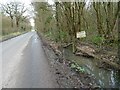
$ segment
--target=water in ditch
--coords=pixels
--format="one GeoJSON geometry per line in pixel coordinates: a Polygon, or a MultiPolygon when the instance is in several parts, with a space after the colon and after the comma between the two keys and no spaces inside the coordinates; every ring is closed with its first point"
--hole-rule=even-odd
{"type": "Polygon", "coordinates": [[[111,70],[109,71],[101,68],[100,70],[100,68],[96,66],[96,62],[97,64],[96,60],[92,59],[94,58],[89,58],[80,56],[76,56],[72,53],[70,49],[64,49],[64,57],[67,59],[75,61],[84,68],[86,72],[93,75],[93,77],[94,75],[96,79],[99,84],[102,88],[120,88],[120,73],[116,72],[117,71],[111,70]]]}

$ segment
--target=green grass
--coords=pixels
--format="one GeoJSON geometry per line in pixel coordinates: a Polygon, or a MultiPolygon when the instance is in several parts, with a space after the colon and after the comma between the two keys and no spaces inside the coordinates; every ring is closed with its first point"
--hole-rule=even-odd
{"type": "Polygon", "coordinates": [[[26,32],[13,32],[15,33],[11,33],[7,35],[0,35],[0,41],[4,41],[11,38],[15,37],[24,33],[26,32]]]}

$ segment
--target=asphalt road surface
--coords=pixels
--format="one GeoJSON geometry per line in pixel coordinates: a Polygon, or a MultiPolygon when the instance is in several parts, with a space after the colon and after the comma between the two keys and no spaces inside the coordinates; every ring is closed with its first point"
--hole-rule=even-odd
{"type": "Polygon", "coordinates": [[[25,34],[24,34],[6,41],[5,41],[1,43],[0,44],[2,44],[2,87],[5,88],[53,88],[57,87],[57,86],[54,79],[54,75],[51,74],[50,68],[48,64],[47,59],[44,53],[41,42],[36,33],[37,32],[29,32],[25,34]]]}

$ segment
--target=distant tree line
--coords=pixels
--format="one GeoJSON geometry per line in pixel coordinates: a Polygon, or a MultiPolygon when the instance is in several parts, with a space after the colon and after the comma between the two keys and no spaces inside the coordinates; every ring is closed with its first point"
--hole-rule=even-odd
{"type": "Polygon", "coordinates": [[[2,20],[2,29],[3,35],[6,34],[12,33],[15,32],[24,31],[31,28],[30,25],[30,24],[29,20],[27,16],[24,16],[25,12],[26,14],[27,9],[23,3],[17,2],[9,2],[11,3],[1,4],[0,5],[2,20]]]}

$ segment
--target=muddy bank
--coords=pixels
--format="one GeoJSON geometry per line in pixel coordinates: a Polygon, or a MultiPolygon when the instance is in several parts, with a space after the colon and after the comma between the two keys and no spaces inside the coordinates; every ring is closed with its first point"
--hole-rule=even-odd
{"type": "Polygon", "coordinates": [[[76,71],[76,69],[71,67],[72,63],[73,64],[75,63],[71,61],[64,58],[60,53],[58,54],[59,53],[54,51],[57,51],[53,49],[50,45],[48,40],[44,38],[42,38],[43,43],[43,47],[46,54],[48,58],[49,63],[51,67],[52,72],[55,74],[56,81],[58,84],[60,89],[61,88],[97,88],[101,87],[97,84],[95,79],[94,76],[91,75],[84,71],[83,72],[81,71],[76,71]]]}
{"type": "MultiPolygon", "coordinates": [[[[61,87],[66,87],[71,88],[79,87],[77,88],[84,87],[90,87],[100,88],[98,87],[105,88],[120,88],[120,79],[119,72],[111,68],[110,65],[107,64],[103,62],[100,61],[102,60],[96,60],[95,58],[91,57],[85,57],[82,52],[82,55],[75,56],[77,55],[73,54],[69,46],[72,44],[67,45],[66,44],[67,48],[61,48],[61,44],[53,42],[54,41],[49,40],[49,38],[46,38],[43,36],[42,35],[43,47],[46,53],[50,64],[56,77],[56,81],[58,82],[60,88],[61,87]],[[81,69],[79,73],[78,74],[79,69],[77,72],[74,68],[71,68],[71,64],[74,63],[74,62],[79,64],[83,69],[85,69],[85,72],[83,73],[82,74],[81,69]],[[88,77],[89,77],[88,81],[86,80],[85,80],[87,76],[88,77]],[[84,77],[85,75],[86,77],[84,77]]],[[[97,53],[105,54],[105,52],[101,52],[101,51],[97,53]]],[[[95,54],[94,50],[91,49],[91,51],[95,54]]],[[[81,67],[77,67],[77,68],[81,68],[81,67]]]]}

